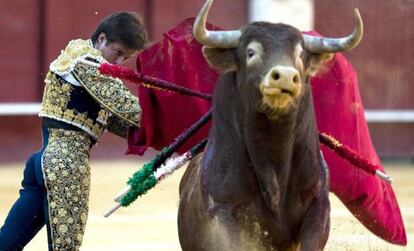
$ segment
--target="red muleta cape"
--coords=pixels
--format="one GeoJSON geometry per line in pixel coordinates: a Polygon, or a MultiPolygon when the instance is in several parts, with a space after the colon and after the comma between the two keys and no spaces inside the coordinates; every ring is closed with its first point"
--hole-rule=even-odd
{"type": "MultiPolygon", "coordinates": [[[[379,166],[381,171],[384,171],[371,141],[359,92],[357,76],[352,66],[341,53],[336,53],[334,59],[327,63],[325,72],[311,80],[318,130],[332,135],[342,143],[346,144],[358,153],[379,166]]],[[[372,232],[387,241],[395,244],[406,245],[406,234],[399,207],[394,193],[390,184],[353,166],[326,147],[322,145],[322,150],[330,170],[330,189],[345,205],[360,222],[372,232]]],[[[138,70],[143,74],[165,80],[196,90],[206,93],[213,93],[214,86],[218,76],[217,72],[208,66],[201,52],[201,46],[192,38],[192,26],[194,19],[189,18],[165,34],[163,40],[155,44],[141,53],[137,61],[138,70]]],[[[148,89],[140,85],[138,94],[143,113],[140,130],[130,132],[128,138],[128,153],[142,155],[149,146],[159,150],[173,142],[176,137],[201,117],[210,108],[211,102],[195,97],[191,97],[156,89],[148,89]]],[[[179,154],[184,152],[207,136],[211,124],[207,124],[179,149],[179,154]]],[[[219,29],[210,24],[208,29],[219,29]]]]}

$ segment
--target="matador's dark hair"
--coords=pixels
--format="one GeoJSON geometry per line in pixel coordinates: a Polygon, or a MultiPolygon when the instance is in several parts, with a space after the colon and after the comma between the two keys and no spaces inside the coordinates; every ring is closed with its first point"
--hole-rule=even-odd
{"type": "Polygon", "coordinates": [[[98,38],[101,33],[105,34],[108,42],[110,43],[117,42],[122,44],[128,48],[136,50],[141,50],[145,48],[148,42],[148,37],[146,29],[145,29],[143,20],[139,14],[135,12],[114,12],[103,19],[98,26],[91,36],[92,44],[96,44],[98,38]]]}

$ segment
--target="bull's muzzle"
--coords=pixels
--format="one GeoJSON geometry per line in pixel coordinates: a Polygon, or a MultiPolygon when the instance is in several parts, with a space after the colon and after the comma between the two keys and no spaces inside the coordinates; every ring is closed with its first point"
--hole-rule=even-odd
{"type": "Polygon", "coordinates": [[[276,66],[271,69],[266,75],[263,82],[260,86],[260,89],[263,95],[269,96],[284,94],[290,95],[290,96],[294,97],[298,95],[300,91],[300,85],[301,81],[299,72],[295,68],[291,67],[281,66],[276,66]]]}
{"type": "Polygon", "coordinates": [[[299,72],[295,68],[287,66],[276,66],[271,68],[264,78],[260,86],[260,91],[262,95],[263,99],[263,103],[270,108],[276,109],[280,111],[288,110],[291,106],[295,104],[295,100],[299,97],[301,90],[301,78],[299,72]]]}

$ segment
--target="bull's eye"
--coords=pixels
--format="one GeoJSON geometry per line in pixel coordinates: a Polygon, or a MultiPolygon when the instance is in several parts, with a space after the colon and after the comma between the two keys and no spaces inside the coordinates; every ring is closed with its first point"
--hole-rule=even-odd
{"type": "Polygon", "coordinates": [[[247,51],[247,55],[248,59],[251,59],[255,54],[254,50],[252,49],[248,49],[247,51]]]}
{"type": "Polygon", "coordinates": [[[261,44],[260,43],[256,41],[253,41],[249,43],[246,48],[246,60],[247,66],[250,66],[257,65],[261,60],[263,52],[263,48],[261,44]]]}

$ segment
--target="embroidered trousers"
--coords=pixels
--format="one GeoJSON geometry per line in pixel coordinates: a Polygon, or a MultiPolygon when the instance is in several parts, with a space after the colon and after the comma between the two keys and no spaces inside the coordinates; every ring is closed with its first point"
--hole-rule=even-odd
{"type": "Polygon", "coordinates": [[[11,209],[0,231],[0,251],[9,251],[22,250],[46,223],[47,227],[49,250],[53,251],[60,250],[78,250],[81,244],[87,219],[90,182],[89,155],[91,141],[86,132],[52,128],[43,128],[43,145],[40,151],[31,155],[26,163],[20,196],[11,209]]]}

